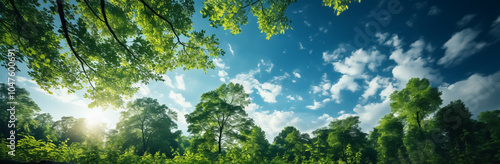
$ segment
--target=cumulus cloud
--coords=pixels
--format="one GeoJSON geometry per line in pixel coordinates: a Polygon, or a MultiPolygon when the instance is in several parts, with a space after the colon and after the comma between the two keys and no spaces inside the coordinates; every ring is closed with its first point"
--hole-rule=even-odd
{"type": "Polygon", "coordinates": [[[277,76],[273,77],[273,81],[282,81],[287,78],[291,76],[286,72],[282,75],[281,76],[277,76]]]}
{"type": "Polygon", "coordinates": [[[176,76],[175,76],[177,87],[177,88],[181,90],[185,90],[184,75],[184,74],[176,76]]]}
{"type": "Polygon", "coordinates": [[[171,90],[169,94],[169,98],[173,100],[179,105],[184,108],[188,108],[193,106],[192,105],[191,103],[186,101],[182,94],[178,93],[175,93],[175,92],[171,90]]]}
{"type": "Polygon", "coordinates": [[[354,92],[358,89],[359,85],[355,82],[353,77],[347,75],[343,75],[338,81],[336,84],[332,85],[331,89],[330,90],[331,96],[333,100],[336,100],[336,103],[340,103],[341,101],[340,91],[346,89],[352,91],[350,92],[354,92]]]}
{"type": "Polygon", "coordinates": [[[297,100],[302,101],[303,99],[301,96],[297,95],[295,96],[289,95],[285,98],[289,98],[288,99],[293,101],[297,100]]]}
{"type": "Polygon", "coordinates": [[[168,77],[170,76],[164,75],[162,75],[162,77],[164,81],[164,83],[168,86],[172,88],[175,88],[173,84],[172,85],[172,80],[168,77]]]}
{"type": "Polygon", "coordinates": [[[345,58],[345,59],[340,61],[334,62],[331,64],[334,66],[334,70],[340,73],[356,77],[359,77],[363,75],[364,71],[367,66],[370,70],[375,71],[376,67],[380,65],[381,63],[385,58],[385,56],[381,54],[380,53],[379,51],[375,50],[368,52],[362,49],[357,49],[359,50],[354,51],[351,56],[345,58]]]}
{"type": "Polygon", "coordinates": [[[329,98],[327,98],[323,100],[318,102],[319,101],[314,100],[312,105],[308,105],[305,107],[312,110],[316,110],[325,106],[327,102],[328,104],[328,102],[332,100],[329,98]]]}
{"type": "Polygon", "coordinates": [[[218,72],[218,76],[219,76],[221,81],[224,82],[226,82],[226,78],[228,75],[228,73],[224,70],[219,70],[218,72]]]}
{"type": "Polygon", "coordinates": [[[368,84],[367,88],[363,94],[362,96],[364,99],[368,99],[371,96],[375,95],[379,88],[380,88],[384,85],[388,83],[388,78],[384,78],[378,75],[370,81],[366,81],[367,85],[368,84]]]}
{"type": "Polygon", "coordinates": [[[392,73],[394,77],[399,81],[399,86],[404,86],[408,80],[414,77],[421,78],[428,78],[431,82],[440,83],[442,80],[442,78],[437,70],[430,67],[428,62],[430,62],[428,58],[423,58],[422,52],[426,44],[423,39],[419,39],[410,45],[410,49],[404,52],[402,48],[398,48],[393,52],[389,58],[395,61],[397,65],[393,68],[392,73]]]}
{"type": "Polygon", "coordinates": [[[294,70],[296,71],[293,71],[294,76],[297,78],[301,78],[301,76],[298,71],[299,70],[294,70]]]}
{"type": "Polygon", "coordinates": [[[496,73],[489,75],[474,74],[466,79],[456,82],[448,86],[443,86],[439,87],[439,90],[442,91],[442,96],[443,102],[442,106],[446,105],[453,101],[460,99],[464,102],[474,116],[477,116],[479,113],[490,110],[496,110],[500,109],[500,102],[497,100],[500,96],[500,71],[496,72],[496,73]]]}
{"type": "Polygon", "coordinates": [[[259,73],[260,71],[260,67],[261,65],[269,67],[265,70],[265,71],[269,73],[271,72],[273,67],[274,67],[274,65],[271,61],[267,62],[265,62],[262,58],[261,61],[258,65],[259,73]]]}
{"type": "Polygon", "coordinates": [[[279,132],[285,128],[283,127],[290,126],[296,126],[301,120],[298,116],[297,117],[293,111],[282,111],[274,110],[273,112],[265,111],[260,112],[256,112],[249,114],[254,120],[256,125],[257,125],[262,128],[262,129],[266,134],[266,138],[270,141],[272,142],[275,136],[277,136],[279,132]]]}
{"type": "Polygon", "coordinates": [[[265,82],[267,83],[263,83],[260,87],[255,88],[258,90],[258,94],[262,97],[265,102],[272,103],[276,103],[276,96],[278,96],[281,92],[282,88],[281,85],[278,85],[269,83],[265,82]]]}
{"type": "Polygon", "coordinates": [[[468,28],[454,34],[443,46],[442,49],[446,49],[445,54],[440,60],[439,58],[438,64],[443,65],[446,67],[454,66],[460,64],[465,58],[469,57],[479,51],[486,46],[486,42],[478,42],[474,41],[477,37],[479,35],[480,31],[475,30],[468,28]]]}
{"type": "Polygon", "coordinates": [[[389,113],[390,113],[390,101],[391,100],[387,99],[380,103],[370,103],[366,105],[359,105],[361,104],[356,105],[353,110],[359,118],[360,122],[360,126],[364,132],[371,130],[377,125],[379,120],[385,115],[389,113]]]}
{"type": "MultiPolygon", "coordinates": [[[[230,82],[242,84],[246,93],[250,94],[254,92],[254,90],[257,90],[257,94],[259,94],[264,101],[270,103],[276,103],[276,97],[281,94],[282,89],[282,85],[278,84],[279,80],[272,80],[268,82],[261,83],[260,81],[255,78],[255,74],[261,73],[260,72],[260,63],[259,62],[257,70],[251,70],[247,73],[243,73],[237,74],[235,78],[231,79],[230,82]]],[[[284,76],[289,76],[286,72],[284,76]]],[[[261,62],[263,63],[263,59],[261,62]]]]}
{"type": "Polygon", "coordinates": [[[327,73],[323,74],[321,81],[317,86],[312,86],[312,92],[313,94],[320,93],[325,96],[329,95],[329,92],[328,92],[331,87],[331,83],[327,78],[327,73]]]}
{"type": "Polygon", "coordinates": [[[214,58],[213,61],[216,67],[223,69],[228,69],[231,67],[226,66],[224,62],[221,58],[214,58]]]}
{"type": "Polygon", "coordinates": [[[322,58],[323,56],[323,60],[327,63],[329,63],[335,61],[340,57],[343,55],[341,54],[346,52],[346,51],[345,47],[341,45],[340,47],[335,50],[331,53],[327,52],[329,51],[323,52],[322,58]]]}

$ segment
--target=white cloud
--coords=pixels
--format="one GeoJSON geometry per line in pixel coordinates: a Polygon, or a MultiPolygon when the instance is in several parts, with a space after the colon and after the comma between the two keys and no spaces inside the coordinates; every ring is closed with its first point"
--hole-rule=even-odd
{"type": "Polygon", "coordinates": [[[184,74],[176,76],[175,76],[177,87],[177,88],[181,90],[185,90],[186,89],[185,87],[184,78],[184,74]]]}
{"type": "Polygon", "coordinates": [[[278,85],[269,83],[265,82],[267,83],[263,83],[260,87],[256,88],[258,90],[258,94],[262,97],[265,102],[271,103],[275,103],[277,102],[275,98],[280,94],[282,89],[281,85],[278,85]]]}
{"type": "Polygon", "coordinates": [[[469,23],[477,14],[467,14],[469,15],[465,15],[462,19],[455,23],[458,25],[456,26],[463,27],[469,23]]]}
{"type": "Polygon", "coordinates": [[[219,70],[218,72],[218,76],[219,76],[221,81],[224,82],[226,81],[226,76],[227,78],[228,74],[225,70],[219,70]]]}
{"type": "Polygon", "coordinates": [[[299,48],[302,50],[306,49],[305,48],[305,46],[304,48],[301,42],[299,42],[299,48]]]}
{"type": "Polygon", "coordinates": [[[74,93],[68,93],[68,89],[64,88],[58,89],[49,89],[50,93],[51,92],[53,93],[51,94],[46,91],[42,89],[37,85],[34,89],[40,92],[44,93],[50,97],[57,100],[61,102],[67,103],[71,103],[77,106],[83,107],[86,108],[87,106],[87,105],[83,99],[82,99],[74,93]]]}
{"type": "Polygon", "coordinates": [[[500,109],[500,101],[497,100],[500,96],[500,71],[495,73],[487,76],[485,76],[478,74],[474,74],[466,79],[459,81],[448,86],[443,86],[439,87],[439,90],[442,91],[442,96],[443,102],[442,106],[448,105],[452,101],[456,100],[461,99],[470,110],[473,115],[477,116],[481,112],[491,110],[496,110],[500,109]]]}
{"type": "Polygon", "coordinates": [[[401,46],[402,40],[398,38],[400,37],[397,35],[393,35],[392,38],[388,39],[384,44],[390,46],[392,46],[396,48],[400,48],[401,46]]]}
{"type": "Polygon", "coordinates": [[[379,33],[379,32],[375,34],[376,39],[377,37],[377,41],[379,44],[383,44],[389,35],[389,33],[379,33]]]}
{"type": "Polygon", "coordinates": [[[258,108],[259,110],[260,106],[254,103],[251,103],[247,106],[246,106],[244,110],[248,113],[250,113],[248,114],[255,112],[258,108]]]}
{"type": "Polygon", "coordinates": [[[275,103],[276,101],[276,97],[281,94],[282,88],[280,84],[276,84],[277,80],[271,80],[271,82],[260,83],[255,77],[255,74],[260,73],[260,62],[259,64],[259,68],[256,70],[252,70],[247,73],[243,73],[236,75],[236,77],[230,80],[230,82],[237,83],[243,85],[245,92],[249,94],[253,93],[254,89],[258,90],[257,91],[257,95],[258,93],[264,101],[270,103],[275,103]]]}
{"type": "Polygon", "coordinates": [[[339,103],[341,102],[340,91],[346,89],[351,91],[352,92],[356,91],[358,89],[359,85],[355,82],[353,77],[347,75],[343,75],[336,84],[332,85],[332,86],[330,90],[332,99],[339,103]]]}
{"type": "Polygon", "coordinates": [[[302,120],[297,117],[293,111],[282,111],[274,110],[271,114],[269,111],[257,112],[256,112],[249,114],[254,120],[256,125],[257,125],[262,128],[262,129],[266,134],[266,138],[271,142],[273,141],[274,137],[278,135],[284,128],[284,127],[289,126],[295,126],[302,120]]]}
{"type": "Polygon", "coordinates": [[[169,94],[169,98],[173,100],[179,105],[183,107],[183,108],[187,108],[192,107],[192,104],[191,103],[186,101],[182,94],[178,93],[175,93],[175,92],[171,90],[169,94]]]}
{"type": "Polygon", "coordinates": [[[441,12],[441,8],[440,10],[437,6],[434,6],[430,7],[430,8],[427,15],[431,16],[432,15],[436,15],[440,13],[441,12]]]}
{"type": "Polygon", "coordinates": [[[438,64],[443,65],[446,67],[454,66],[459,64],[466,58],[474,54],[479,51],[486,46],[486,42],[478,42],[474,41],[477,37],[479,35],[480,31],[475,30],[468,28],[454,34],[443,46],[442,49],[446,49],[445,56],[438,60],[438,64]]]}
{"type": "Polygon", "coordinates": [[[394,77],[400,82],[398,86],[404,86],[408,80],[414,77],[421,78],[428,78],[431,82],[440,83],[442,80],[442,78],[437,70],[430,67],[428,63],[430,59],[422,57],[422,52],[425,46],[425,43],[423,39],[419,39],[410,45],[410,49],[404,52],[402,48],[398,48],[393,52],[389,58],[395,61],[397,65],[393,68],[392,72],[394,77]]]}
{"type": "Polygon", "coordinates": [[[286,72],[282,75],[281,76],[277,76],[273,77],[273,80],[271,81],[282,81],[287,78],[291,76],[286,72]]]}
{"type": "Polygon", "coordinates": [[[293,101],[297,100],[302,101],[303,99],[301,96],[297,95],[295,96],[289,95],[285,98],[289,98],[288,99],[293,101]]]}
{"type": "Polygon", "coordinates": [[[344,114],[345,112],[346,111],[342,110],[337,113],[339,114],[344,114]]]}
{"type": "Polygon", "coordinates": [[[306,26],[310,27],[312,25],[307,21],[303,21],[306,26]]]}
{"type": "Polygon", "coordinates": [[[383,102],[379,103],[370,103],[366,105],[359,105],[361,104],[356,105],[353,110],[359,117],[360,123],[361,121],[360,126],[364,132],[366,132],[373,129],[377,124],[378,126],[378,121],[385,115],[389,113],[390,113],[390,100],[386,98],[383,102]]]}
{"type": "Polygon", "coordinates": [[[359,77],[363,75],[365,67],[368,66],[369,69],[373,71],[380,65],[385,58],[385,56],[381,54],[380,53],[379,51],[375,50],[369,52],[362,50],[364,49],[359,49],[356,51],[352,52],[351,56],[347,57],[342,61],[343,60],[331,63],[334,67],[335,71],[348,75],[355,77],[359,77]]]}
{"type": "Polygon", "coordinates": [[[293,71],[294,76],[297,78],[301,78],[301,76],[298,72],[298,70],[294,70],[296,71],[293,71]]]}
{"type": "Polygon", "coordinates": [[[168,86],[172,88],[175,88],[173,84],[172,85],[172,80],[168,77],[170,76],[164,75],[162,75],[162,77],[164,81],[164,83],[168,86]]]}
{"type": "Polygon", "coordinates": [[[329,53],[328,51],[324,52],[323,51],[323,56],[322,56],[324,61],[328,63],[332,62],[336,60],[341,56],[342,56],[341,54],[346,52],[346,49],[342,45],[340,46],[330,54],[329,53]]]}
{"type": "Polygon", "coordinates": [[[213,61],[215,65],[216,66],[222,69],[228,69],[231,67],[226,66],[224,62],[221,58],[214,58],[213,61]]]}
{"type": "Polygon", "coordinates": [[[312,110],[316,110],[325,106],[327,102],[328,104],[328,102],[332,100],[328,98],[324,99],[323,101],[319,101],[319,102],[315,100],[313,100],[313,105],[308,105],[305,107],[312,110]]]}
{"type": "Polygon", "coordinates": [[[260,71],[260,67],[262,63],[263,66],[267,66],[268,67],[265,71],[269,73],[271,72],[273,67],[274,67],[274,65],[271,61],[267,62],[265,62],[262,58],[261,61],[258,65],[259,73],[260,71]]]}
{"type": "Polygon", "coordinates": [[[230,51],[233,56],[234,56],[234,50],[232,48],[231,44],[228,44],[229,48],[230,51]]]}
{"type": "Polygon", "coordinates": [[[362,96],[365,99],[367,99],[371,96],[375,95],[379,88],[381,87],[380,83],[383,83],[383,79],[379,76],[378,75],[370,81],[368,82],[367,80],[366,82],[368,85],[368,87],[365,91],[362,96]]]}
{"type": "Polygon", "coordinates": [[[318,86],[312,86],[312,92],[313,94],[320,93],[325,96],[329,95],[329,93],[328,92],[331,87],[331,83],[327,78],[327,74],[325,74],[327,73],[323,74],[322,79],[318,86]]]}

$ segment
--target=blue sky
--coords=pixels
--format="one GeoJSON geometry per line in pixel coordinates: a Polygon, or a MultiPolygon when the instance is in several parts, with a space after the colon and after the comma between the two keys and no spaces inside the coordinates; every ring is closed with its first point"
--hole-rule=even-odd
{"type": "MultiPolygon", "coordinates": [[[[164,76],[165,82],[152,82],[148,85],[137,85],[140,89],[135,97],[153,97],[179,113],[178,126],[186,134],[187,126],[183,115],[193,111],[195,105],[199,102],[201,94],[216,88],[225,82],[237,82],[242,84],[253,101],[245,110],[265,132],[270,142],[285,126],[294,126],[303,132],[310,132],[326,125],[331,121],[353,115],[359,115],[363,131],[368,132],[374,127],[382,116],[390,112],[388,96],[394,91],[402,89],[411,77],[428,78],[434,87],[438,87],[442,92],[443,106],[456,99],[462,99],[476,117],[481,111],[500,109],[500,52],[498,42],[500,38],[500,3],[461,1],[448,2],[387,0],[379,2],[367,1],[351,4],[348,10],[337,16],[331,8],[321,6],[320,0],[308,1],[303,0],[291,5],[286,12],[292,23],[293,30],[288,30],[285,34],[274,36],[267,40],[264,33],[260,33],[255,17],[250,16],[248,25],[242,26],[242,33],[234,35],[221,27],[217,29],[209,26],[209,22],[198,13],[203,4],[197,0],[195,4],[196,12],[193,19],[195,30],[205,29],[208,34],[216,34],[226,55],[214,60],[217,68],[206,73],[201,70],[184,71],[180,69],[168,73],[164,76]]],[[[18,73],[18,86],[29,89],[32,97],[44,112],[51,113],[56,120],[64,116],[86,117],[92,121],[104,121],[111,129],[118,120],[121,109],[104,111],[97,109],[89,110],[86,106],[90,101],[83,98],[83,91],[68,95],[64,89],[53,90],[54,94],[50,95],[37,86],[26,73],[26,67],[20,67],[25,71],[18,73]]],[[[1,71],[0,76],[6,77],[6,71],[1,71]]]]}

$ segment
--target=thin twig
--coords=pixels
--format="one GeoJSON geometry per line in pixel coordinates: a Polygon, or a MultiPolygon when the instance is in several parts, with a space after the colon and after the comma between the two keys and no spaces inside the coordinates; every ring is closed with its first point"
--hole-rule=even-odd
{"type": "Polygon", "coordinates": [[[104,22],[104,20],[102,20],[92,8],[88,3],[88,1],[86,0],[84,0],[84,2],[95,16],[102,22],[104,22]]]}

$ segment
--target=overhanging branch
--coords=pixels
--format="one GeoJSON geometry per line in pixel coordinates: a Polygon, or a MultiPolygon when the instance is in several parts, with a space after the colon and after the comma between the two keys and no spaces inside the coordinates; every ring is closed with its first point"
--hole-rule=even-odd
{"type": "Polygon", "coordinates": [[[86,65],[92,70],[95,72],[95,70],[91,67],[88,64],[75,50],[72,44],[71,39],[69,36],[68,28],[67,27],[64,12],[64,4],[63,0],[57,0],[57,6],[59,15],[63,30],[64,36],[68,45],[73,53],[80,63],[84,73],[86,76],[92,88],[95,90],[95,89],[85,69],[85,65],[86,65]]]}
{"type": "Polygon", "coordinates": [[[137,60],[136,56],[128,49],[126,45],[119,40],[109,24],[106,14],[105,5],[105,0],[101,0],[101,11],[103,15],[104,21],[108,29],[113,36],[116,41],[131,54],[133,58],[137,60]]]}

